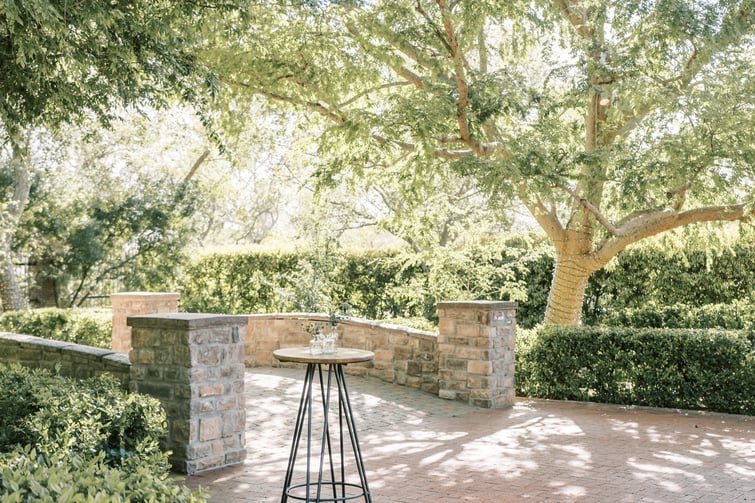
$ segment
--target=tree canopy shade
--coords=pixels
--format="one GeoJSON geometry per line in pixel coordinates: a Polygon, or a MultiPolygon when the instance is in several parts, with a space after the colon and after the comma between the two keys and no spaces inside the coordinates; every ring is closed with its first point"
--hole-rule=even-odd
{"type": "Polygon", "coordinates": [[[217,36],[202,58],[235,93],[235,100],[252,93],[321,117],[332,124],[320,138],[320,180],[333,180],[346,171],[368,176],[393,170],[410,185],[422,182],[424,174],[448,167],[477,183],[494,203],[519,198],[552,241],[557,257],[545,322],[559,324],[579,324],[586,280],[629,244],[674,228],[698,222],[752,219],[755,190],[755,41],[753,0],[544,0],[528,2],[485,0],[396,0],[250,3],[236,15],[218,19],[208,32],[217,36]]]}
{"type": "MultiPolygon", "coordinates": [[[[193,55],[195,44],[189,26],[200,11],[193,2],[176,1],[118,0],[111,1],[85,0],[73,2],[61,0],[38,0],[32,1],[4,0],[0,6],[0,121],[7,133],[13,134],[18,129],[42,122],[48,126],[74,120],[86,112],[106,121],[111,118],[116,106],[147,102],[153,105],[174,94],[196,95],[200,83],[213,85],[209,73],[201,71],[193,55]]],[[[207,2],[208,7],[217,2],[207,2]]]]}
{"type": "Polygon", "coordinates": [[[209,9],[220,8],[225,4],[211,0],[201,4],[182,1],[119,0],[107,1],[95,0],[1,0],[0,5],[0,147],[0,161],[6,161],[11,169],[13,180],[8,191],[11,195],[0,207],[0,289],[4,309],[18,309],[22,305],[10,257],[12,240],[29,196],[33,167],[30,162],[34,127],[54,128],[84,119],[95,119],[107,125],[122,107],[147,105],[158,106],[171,96],[178,96],[197,105],[214,87],[214,79],[196,61],[195,21],[209,9]]]}

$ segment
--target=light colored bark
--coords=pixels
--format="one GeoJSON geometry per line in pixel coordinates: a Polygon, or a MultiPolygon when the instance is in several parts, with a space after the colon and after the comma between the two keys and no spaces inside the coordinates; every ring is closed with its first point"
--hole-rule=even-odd
{"type": "Polygon", "coordinates": [[[583,300],[587,282],[592,272],[584,267],[584,260],[578,256],[557,256],[553,278],[548,299],[544,322],[548,324],[569,325],[576,325],[580,323],[583,300]]]}
{"type": "Polygon", "coordinates": [[[24,309],[24,300],[15,271],[11,249],[12,242],[20,219],[28,201],[31,184],[31,179],[29,161],[29,139],[27,133],[19,133],[12,140],[10,145],[12,153],[11,161],[14,183],[14,192],[2,215],[2,228],[0,232],[0,295],[2,302],[3,311],[24,309]]]}

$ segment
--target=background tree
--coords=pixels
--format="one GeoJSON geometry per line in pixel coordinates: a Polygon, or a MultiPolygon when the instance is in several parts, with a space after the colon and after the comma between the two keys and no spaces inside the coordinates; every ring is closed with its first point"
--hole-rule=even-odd
{"type": "Polygon", "coordinates": [[[204,2],[202,8],[190,2],[154,2],[143,0],[124,2],[104,2],[93,0],[72,3],[58,0],[31,1],[4,1],[0,16],[0,97],[0,140],[12,166],[13,180],[3,207],[0,253],[0,288],[4,309],[22,308],[18,286],[12,270],[9,244],[28,199],[32,176],[29,136],[39,126],[52,128],[85,118],[95,118],[106,125],[113,120],[120,105],[164,105],[167,98],[177,95],[197,105],[202,103],[201,90],[214,87],[212,76],[198,65],[192,54],[196,47],[193,27],[203,10],[214,7],[216,2],[204,2]]]}
{"type": "Polygon", "coordinates": [[[407,177],[422,178],[422,170],[439,166],[427,159],[444,160],[456,173],[474,180],[495,204],[518,196],[555,247],[556,265],[545,317],[546,323],[578,324],[587,279],[630,243],[695,222],[750,220],[755,189],[755,85],[752,1],[629,0],[620,2],[572,0],[526,2],[422,0],[418,1],[292,3],[271,8],[264,2],[249,3],[237,19],[229,16],[208,28],[219,36],[202,57],[238,96],[259,94],[285,106],[315,114],[332,124],[321,135],[319,180],[329,181],[345,170],[369,177],[386,165],[399,167],[407,177]]]}
{"type": "Polygon", "coordinates": [[[90,294],[112,293],[106,288],[125,288],[133,290],[149,290],[158,286],[169,287],[177,266],[185,256],[183,250],[193,234],[192,224],[198,196],[195,184],[184,180],[192,159],[183,159],[183,172],[172,176],[171,171],[177,172],[175,150],[161,151],[167,140],[162,136],[155,146],[145,140],[147,118],[118,123],[112,129],[87,132],[70,127],[65,135],[37,137],[33,161],[36,167],[32,180],[29,201],[16,231],[13,252],[28,261],[31,280],[30,303],[34,306],[68,307],[81,305],[90,294]]]}

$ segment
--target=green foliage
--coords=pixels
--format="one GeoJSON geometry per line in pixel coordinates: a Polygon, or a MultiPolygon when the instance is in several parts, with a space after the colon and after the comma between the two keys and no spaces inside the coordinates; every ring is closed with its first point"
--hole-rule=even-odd
{"type": "Polygon", "coordinates": [[[78,151],[72,154],[93,157],[76,169],[63,170],[56,165],[49,165],[34,176],[28,207],[20,221],[15,240],[15,250],[32,259],[37,265],[37,279],[53,286],[58,307],[79,307],[89,293],[96,293],[104,282],[118,279],[126,290],[170,289],[176,268],[184,256],[184,248],[190,236],[189,220],[196,208],[197,193],[190,184],[178,181],[169,176],[146,172],[143,166],[130,166],[128,180],[113,171],[107,152],[87,152],[83,145],[77,145],[78,151]]]}
{"type": "Polygon", "coordinates": [[[437,321],[436,304],[444,300],[515,300],[527,305],[520,312],[519,323],[527,325],[540,321],[547,294],[547,274],[552,262],[540,240],[528,237],[511,237],[499,241],[462,250],[443,249],[425,254],[374,251],[359,253],[331,251],[324,257],[321,251],[300,253],[258,252],[211,254],[198,258],[186,268],[183,278],[182,306],[187,311],[233,313],[271,312],[313,310],[323,312],[348,306],[349,314],[374,319],[417,317],[437,321]]]}
{"type": "Polygon", "coordinates": [[[181,281],[182,309],[191,312],[226,313],[231,314],[259,312],[274,312],[283,309],[277,290],[289,286],[286,280],[298,265],[298,257],[293,253],[273,252],[269,253],[215,253],[202,256],[191,262],[185,269],[181,281]]]}
{"type": "MultiPolygon", "coordinates": [[[[519,327],[532,328],[542,321],[553,272],[553,254],[542,240],[528,236],[512,236],[458,250],[445,248],[422,254],[376,251],[352,253],[331,250],[326,258],[312,253],[250,252],[206,255],[191,262],[184,273],[182,306],[191,311],[247,313],[256,312],[297,311],[310,307],[323,312],[348,304],[352,314],[372,319],[415,317],[437,322],[436,303],[445,300],[509,300],[518,302],[517,319],[519,327]]],[[[752,327],[755,312],[753,308],[755,268],[755,246],[744,239],[733,246],[713,254],[692,248],[686,253],[690,260],[680,260],[677,249],[666,250],[664,243],[629,249],[620,254],[611,268],[594,275],[589,284],[584,310],[585,322],[595,325],[618,325],[675,328],[717,328],[737,329],[752,327]]]]}
{"type": "Polygon", "coordinates": [[[598,318],[597,324],[605,326],[643,327],[654,328],[717,328],[737,330],[742,329],[750,330],[755,328],[755,308],[750,300],[719,304],[707,304],[700,306],[694,306],[686,304],[675,304],[667,306],[661,306],[652,301],[643,306],[634,308],[628,308],[612,311],[598,318]]]}
{"type": "Polygon", "coordinates": [[[165,415],[156,399],[142,395],[124,393],[115,379],[105,377],[82,381],[52,376],[47,372],[14,366],[8,367],[0,366],[0,501],[201,501],[200,495],[173,485],[168,476],[167,454],[160,450],[159,441],[166,431],[165,415]]]}
{"type": "Polygon", "coordinates": [[[112,324],[112,313],[110,309],[72,309],[42,308],[22,311],[10,311],[3,313],[0,317],[0,329],[4,331],[98,347],[107,349],[111,348],[112,324]]]}
{"type": "MultiPolygon", "coordinates": [[[[755,93],[754,36],[751,0],[638,0],[599,2],[565,8],[561,2],[429,2],[376,0],[372,2],[296,2],[279,5],[274,14],[265,3],[249,2],[236,14],[209,24],[204,61],[228,83],[225,113],[234,114],[240,102],[262,96],[291,110],[310,112],[303,122],[326,121],[330,126],[314,134],[319,142],[315,175],[322,186],[332,186],[353,174],[383,189],[382,201],[418,218],[402,228],[401,217],[383,224],[408,242],[427,241],[431,228],[444,220],[422,207],[444,208],[444,202],[435,198],[444,179],[482,193],[495,208],[517,197],[547,234],[561,262],[576,266],[557,270],[548,323],[577,323],[584,290],[567,286],[586,280],[630,244],[687,224],[751,219],[754,195],[755,119],[751,106],[755,93]]],[[[464,212],[461,191],[443,213],[464,212]]],[[[411,285],[432,297],[435,283],[411,285]]]]}
{"type": "Polygon", "coordinates": [[[126,4],[91,1],[75,4],[53,0],[25,1],[10,0],[4,2],[0,14],[0,43],[5,49],[6,56],[0,62],[0,92],[5,98],[0,105],[0,123],[9,131],[36,123],[40,119],[51,125],[76,119],[88,112],[105,121],[113,118],[114,103],[133,104],[147,103],[156,104],[171,95],[197,96],[199,90],[212,81],[191,52],[195,44],[192,22],[198,9],[183,2],[161,2],[137,1],[126,4]]]}
{"type": "MultiPolygon", "coordinates": [[[[585,302],[584,319],[586,323],[594,323],[600,320],[601,316],[626,309],[643,309],[648,303],[660,306],[721,304],[755,299],[755,247],[751,231],[732,243],[708,243],[693,239],[681,239],[677,234],[675,242],[670,238],[624,250],[610,267],[593,274],[589,282],[585,302]]],[[[714,233],[707,240],[716,239],[714,233]]]]}
{"type": "Polygon", "coordinates": [[[0,456],[0,503],[17,503],[36,502],[45,503],[68,502],[72,503],[105,502],[111,503],[143,502],[166,503],[199,503],[207,500],[200,491],[192,493],[189,489],[174,482],[166,472],[154,469],[148,462],[129,471],[115,469],[103,462],[101,454],[93,458],[86,458],[79,455],[66,455],[62,453],[53,453],[46,457],[41,457],[35,449],[17,449],[0,456]]]}
{"type": "Polygon", "coordinates": [[[566,400],[577,400],[703,410],[752,415],[755,411],[755,333],[748,331],[644,329],[597,327],[569,327],[547,326],[534,331],[522,333],[517,343],[517,393],[526,396],[566,400]]]}

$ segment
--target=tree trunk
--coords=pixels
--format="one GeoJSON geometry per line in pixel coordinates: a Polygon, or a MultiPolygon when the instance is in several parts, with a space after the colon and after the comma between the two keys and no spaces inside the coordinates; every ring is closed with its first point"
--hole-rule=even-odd
{"type": "Polygon", "coordinates": [[[57,285],[57,281],[52,277],[50,277],[50,264],[42,260],[37,263],[29,266],[28,275],[33,279],[29,291],[28,300],[30,306],[35,308],[46,307],[61,307],[58,302],[57,285]]]}
{"type": "Polygon", "coordinates": [[[0,267],[0,296],[2,299],[2,306],[3,312],[13,310],[21,310],[24,306],[24,301],[15,272],[14,266],[8,252],[4,250],[3,255],[4,258],[0,267]]]}
{"type": "Polygon", "coordinates": [[[585,290],[589,278],[594,270],[585,266],[583,257],[573,256],[563,256],[557,254],[555,267],[544,320],[546,324],[576,325],[580,323],[585,290]]]}
{"type": "Polygon", "coordinates": [[[13,171],[14,185],[14,192],[2,215],[2,226],[0,230],[0,296],[2,300],[3,311],[14,310],[20,310],[24,308],[24,299],[16,276],[12,258],[11,247],[22,214],[28,201],[31,184],[31,177],[29,163],[29,138],[25,132],[21,132],[11,139],[12,158],[10,163],[13,171]]]}

